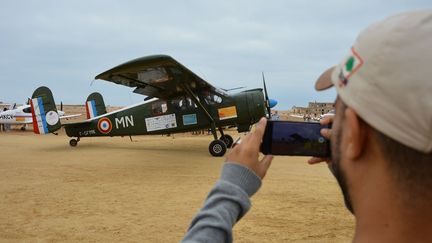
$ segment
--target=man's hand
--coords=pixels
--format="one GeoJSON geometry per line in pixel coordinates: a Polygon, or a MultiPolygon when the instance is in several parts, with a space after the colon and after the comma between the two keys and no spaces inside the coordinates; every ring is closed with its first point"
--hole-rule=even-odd
{"type": "Polygon", "coordinates": [[[260,147],[267,122],[267,118],[262,118],[257,124],[255,130],[243,138],[241,144],[236,145],[226,157],[226,161],[235,162],[245,166],[252,170],[254,173],[262,179],[264,178],[273,158],[273,155],[265,155],[260,161],[259,158],[260,147]]]}
{"type": "MultiPolygon", "coordinates": [[[[331,162],[331,158],[323,158],[317,157],[313,157],[308,160],[309,165],[310,164],[315,164],[323,162],[329,163],[331,162]]],[[[320,124],[323,125],[327,125],[333,123],[333,120],[334,116],[327,116],[320,120],[320,124]]],[[[330,141],[332,129],[324,128],[322,129],[321,130],[321,135],[327,139],[329,139],[330,141]]]]}

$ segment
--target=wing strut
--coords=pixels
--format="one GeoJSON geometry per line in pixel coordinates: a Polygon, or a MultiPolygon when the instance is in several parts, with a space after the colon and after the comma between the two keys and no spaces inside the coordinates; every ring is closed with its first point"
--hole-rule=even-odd
{"type": "Polygon", "coordinates": [[[211,124],[211,130],[215,140],[218,140],[216,129],[216,125],[214,120],[207,110],[200,101],[201,100],[198,100],[196,96],[187,84],[183,83],[182,82],[182,86],[183,88],[190,97],[198,106],[204,113],[210,122],[211,124]]]}

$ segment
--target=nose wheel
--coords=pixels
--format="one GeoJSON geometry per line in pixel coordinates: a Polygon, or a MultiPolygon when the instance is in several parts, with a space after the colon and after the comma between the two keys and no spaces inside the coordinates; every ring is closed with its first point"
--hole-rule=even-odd
{"type": "Polygon", "coordinates": [[[219,157],[224,156],[228,148],[230,148],[233,144],[233,139],[230,135],[226,134],[224,134],[222,127],[219,127],[219,132],[220,130],[221,135],[220,139],[218,139],[215,127],[214,128],[213,126],[211,130],[215,140],[212,141],[209,146],[209,151],[212,156],[219,157]]]}
{"type": "Polygon", "coordinates": [[[224,141],[220,140],[214,140],[210,143],[209,147],[209,151],[212,156],[219,157],[223,156],[226,152],[227,148],[227,146],[224,141]]]}

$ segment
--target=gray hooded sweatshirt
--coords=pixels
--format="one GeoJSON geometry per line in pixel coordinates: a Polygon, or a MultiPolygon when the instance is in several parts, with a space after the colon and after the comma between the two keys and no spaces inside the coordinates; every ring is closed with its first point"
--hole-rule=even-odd
{"type": "Polygon", "coordinates": [[[246,167],[236,163],[226,162],[222,169],[221,177],[209,194],[205,202],[203,207],[194,218],[182,242],[233,242],[232,229],[234,224],[244,216],[251,207],[250,198],[261,186],[261,179],[252,171],[246,167]]]}

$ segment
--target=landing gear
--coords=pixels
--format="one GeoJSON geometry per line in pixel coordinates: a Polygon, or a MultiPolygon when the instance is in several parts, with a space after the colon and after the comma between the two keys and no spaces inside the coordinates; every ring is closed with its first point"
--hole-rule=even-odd
{"type": "Polygon", "coordinates": [[[222,128],[220,126],[219,129],[221,135],[220,139],[217,139],[217,135],[216,131],[215,126],[212,126],[211,130],[215,140],[212,141],[209,146],[209,151],[212,156],[219,157],[224,156],[228,148],[231,148],[233,144],[233,138],[229,135],[225,135],[222,128]]]}
{"type": "Polygon", "coordinates": [[[26,129],[26,125],[25,125],[19,129],[22,131],[25,131],[26,129]]]}
{"type": "Polygon", "coordinates": [[[76,138],[78,139],[72,139],[69,141],[69,145],[72,147],[76,147],[77,146],[79,141],[80,141],[80,138],[76,138]]]}
{"type": "Polygon", "coordinates": [[[210,143],[209,147],[209,151],[212,156],[219,157],[223,156],[226,153],[227,147],[224,141],[220,140],[214,140],[210,143]]]}
{"type": "Polygon", "coordinates": [[[192,100],[204,114],[207,118],[210,124],[211,133],[215,139],[210,143],[209,148],[210,155],[219,157],[225,154],[227,149],[227,145],[231,146],[233,142],[232,137],[224,135],[222,127],[218,127],[222,136],[221,139],[218,139],[216,128],[216,123],[215,121],[208,111],[208,107],[203,105],[203,104],[200,100],[204,100],[202,96],[200,98],[199,94],[195,94],[191,88],[188,83],[181,83],[181,87],[189,96],[192,100]]]}
{"type": "Polygon", "coordinates": [[[219,130],[221,135],[220,140],[224,141],[226,145],[227,148],[231,148],[233,144],[233,139],[229,134],[225,135],[222,127],[219,127],[219,130]]]}
{"type": "Polygon", "coordinates": [[[231,148],[233,144],[234,140],[233,139],[230,135],[222,135],[220,138],[220,140],[224,141],[226,145],[227,148],[231,148]]]}

